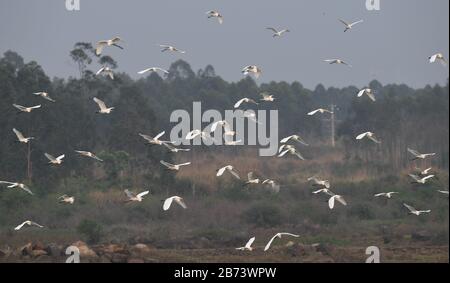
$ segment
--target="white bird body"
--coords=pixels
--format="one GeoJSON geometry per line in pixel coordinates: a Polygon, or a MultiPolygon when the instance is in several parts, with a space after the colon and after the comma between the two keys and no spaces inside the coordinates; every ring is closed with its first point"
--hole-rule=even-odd
{"type": "Polygon", "coordinates": [[[267,251],[270,247],[273,241],[277,238],[281,239],[283,235],[284,236],[288,236],[295,237],[297,238],[301,236],[298,235],[289,233],[277,233],[277,234],[273,236],[267,244],[264,249],[264,251],[267,251]]]}
{"type": "Polygon", "coordinates": [[[162,68],[158,67],[150,67],[152,68],[148,68],[138,72],[138,74],[144,74],[148,72],[157,72],[159,71],[167,75],[168,73],[169,75],[169,71],[166,70],[162,68]]]}
{"type": "Polygon", "coordinates": [[[130,190],[124,190],[125,193],[128,198],[128,202],[142,202],[144,198],[143,197],[148,194],[149,194],[149,191],[145,191],[138,194],[135,194],[129,191],[130,190]]]}
{"type": "Polygon", "coordinates": [[[279,193],[280,189],[280,186],[275,180],[267,179],[263,181],[262,184],[268,186],[272,192],[277,193],[279,193]]]}
{"type": "Polygon", "coordinates": [[[324,189],[320,189],[316,191],[313,191],[313,195],[314,194],[324,193],[332,197],[333,196],[337,195],[328,189],[326,188],[322,188],[324,189]]]}
{"type": "Polygon", "coordinates": [[[363,20],[361,20],[351,23],[349,23],[341,19],[338,20],[345,25],[345,29],[344,32],[348,32],[347,31],[352,29],[354,25],[358,24],[363,22],[363,20]]]}
{"type": "Polygon", "coordinates": [[[320,108],[315,110],[314,110],[308,113],[307,115],[312,116],[318,113],[322,114],[327,113],[333,114],[333,112],[329,110],[320,108]]]}
{"type": "Polygon", "coordinates": [[[13,132],[15,133],[17,138],[20,143],[24,143],[26,144],[35,138],[33,137],[31,137],[25,138],[21,132],[14,128],[13,127],[13,132]]]}
{"type": "Polygon", "coordinates": [[[428,180],[436,176],[432,175],[429,175],[422,178],[418,176],[413,174],[409,174],[409,175],[414,181],[412,183],[422,184],[426,184],[428,180]]]}
{"type": "Polygon", "coordinates": [[[254,100],[249,98],[244,98],[242,99],[241,99],[237,102],[236,103],[234,106],[235,109],[239,108],[242,103],[251,103],[257,105],[259,104],[254,100]]]}
{"type": "Polygon", "coordinates": [[[218,21],[221,25],[223,22],[223,16],[217,11],[211,10],[213,11],[209,11],[206,13],[208,16],[208,18],[217,18],[218,21]]]}
{"type": "Polygon", "coordinates": [[[386,193],[380,193],[373,195],[376,197],[385,197],[389,199],[393,197],[392,196],[395,194],[398,194],[398,192],[388,192],[386,193]]]}
{"type": "Polygon", "coordinates": [[[45,155],[49,161],[49,164],[56,165],[61,165],[63,162],[63,158],[64,160],[65,156],[64,154],[59,156],[56,158],[53,156],[47,153],[45,153],[45,155]]]}
{"type": "Polygon", "coordinates": [[[162,49],[161,48],[161,52],[171,51],[172,52],[177,52],[183,54],[187,52],[180,50],[173,46],[169,45],[159,45],[162,49]]]}
{"type": "Polygon", "coordinates": [[[190,132],[186,135],[186,140],[192,140],[198,137],[200,137],[204,140],[210,139],[211,137],[209,133],[208,133],[197,129],[190,132]]]}
{"type": "Polygon", "coordinates": [[[23,229],[21,228],[25,225],[31,226],[35,226],[41,228],[43,228],[43,226],[35,222],[28,220],[26,221],[25,221],[21,224],[14,228],[14,230],[19,231],[17,230],[23,229]]]}
{"type": "Polygon", "coordinates": [[[109,114],[116,108],[114,107],[110,107],[108,108],[105,103],[101,100],[95,97],[93,99],[97,104],[100,110],[96,113],[103,114],[109,114]]]}
{"type": "Polygon", "coordinates": [[[211,132],[215,132],[218,127],[219,126],[225,128],[225,130],[229,130],[230,128],[230,126],[228,122],[224,120],[223,120],[215,122],[211,126],[211,132]]]}
{"type": "Polygon", "coordinates": [[[114,73],[112,69],[108,67],[103,67],[96,72],[97,77],[99,75],[109,76],[111,80],[114,80],[114,73]]]}
{"type": "Polygon", "coordinates": [[[7,185],[7,188],[17,188],[21,189],[30,194],[33,195],[32,191],[26,185],[22,183],[14,182],[0,181],[0,185],[3,184],[7,185]]]}
{"type": "Polygon", "coordinates": [[[429,153],[423,154],[418,152],[418,151],[408,148],[408,152],[412,154],[413,155],[414,155],[413,161],[414,160],[421,159],[425,159],[429,157],[434,156],[437,154],[435,153],[429,153]]]}
{"type": "Polygon", "coordinates": [[[309,181],[313,181],[313,187],[322,188],[330,189],[331,186],[329,181],[327,180],[320,180],[316,177],[314,176],[307,179],[309,181]]]}
{"type": "Polygon", "coordinates": [[[164,145],[169,151],[169,152],[174,153],[183,152],[187,152],[191,150],[189,149],[181,148],[177,148],[173,146],[169,143],[163,142],[162,145],[164,145]]]}
{"type": "Polygon", "coordinates": [[[284,144],[292,140],[300,143],[306,146],[308,146],[308,145],[300,136],[296,135],[293,135],[289,136],[285,138],[284,138],[279,142],[283,144],[284,144]]]}
{"type": "Polygon", "coordinates": [[[274,38],[279,37],[281,37],[284,33],[291,32],[289,31],[291,30],[287,29],[278,30],[272,27],[267,27],[266,29],[271,31],[273,32],[273,36],[274,38]]]}
{"type": "Polygon", "coordinates": [[[409,213],[413,214],[417,216],[420,216],[422,214],[431,213],[431,210],[423,210],[419,211],[417,210],[413,207],[409,205],[404,203],[404,206],[411,212],[409,213]]]}
{"type": "Polygon", "coordinates": [[[253,172],[249,172],[247,176],[248,178],[247,183],[246,181],[245,186],[250,185],[255,185],[260,183],[260,179],[253,176],[253,172]]]}
{"type": "Polygon", "coordinates": [[[425,176],[429,175],[432,169],[432,167],[430,167],[424,170],[422,170],[418,168],[416,168],[419,172],[419,176],[425,176]]]}
{"type": "Polygon", "coordinates": [[[376,138],[374,133],[370,132],[366,132],[361,134],[356,137],[357,140],[361,140],[365,138],[369,139],[374,142],[378,144],[382,143],[376,138]]]}
{"type": "Polygon", "coordinates": [[[93,153],[88,151],[84,151],[76,150],[74,151],[81,155],[87,157],[94,159],[98,161],[103,162],[103,160],[98,157],[93,153]]]}
{"type": "Polygon", "coordinates": [[[353,67],[352,66],[348,64],[348,63],[341,59],[327,59],[323,61],[326,62],[330,64],[338,64],[338,65],[340,64],[345,65],[349,67],[353,67]]]}
{"type": "Polygon", "coordinates": [[[227,165],[217,170],[216,176],[219,177],[223,175],[225,173],[223,172],[228,172],[234,176],[235,178],[240,179],[239,175],[235,169],[232,165],[227,165]]]}
{"type": "Polygon", "coordinates": [[[76,199],[72,196],[63,195],[58,198],[60,201],[61,202],[69,204],[74,204],[75,200],[76,199]]]}
{"type": "Polygon", "coordinates": [[[178,196],[173,196],[169,198],[168,198],[164,201],[163,208],[164,211],[166,211],[170,208],[172,203],[174,202],[181,206],[184,209],[188,208],[187,207],[183,199],[184,198],[182,198],[178,196]]]}
{"type": "Polygon", "coordinates": [[[258,67],[255,65],[250,65],[248,66],[247,66],[242,69],[242,72],[244,75],[253,74],[257,80],[262,73],[262,70],[258,67]]]}
{"type": "Polygon", "coordinates": [[[95,52],[97,56],[100,56],[103,51],[104,48],[108,46],[108,47],[113,46],[123,49],[124,48],[117,44],[122,41],[120,37],[114,37],[116,38],[105,40],[104,40],[97,42],[95,52]]]}
{"type": "Polygon", "coordinates": [[[235,248],[237,249],[235,250],[239,250],[243,251],[248,250],[246,251],[251,251],[254,249],[251,247],[256,238],[254,237],[253,237],[250,239],[249,240],[244,247],[235,248]]]}
{"type": "Polygon", "coordinates": [[[344,198],[340,195],[333,195],[329,200],[328,202],[330,210],[331,209],[333,209],[335,205],[335,200],[336,200],[345,206],[347,205],[347,203],[344,198]]]}
{"type": "Polygon", "coordinates": [[[434,63],[438,61],[440,61],[444,66],[447,65],[447,62],[442,53],[439,53],[435,54],[429,57],[429,61],[430,63],[434,63]]]}
{"type": "Polygon", "coordinates": [[[287,148],[278,155],[278,157],[282,157],[286,155],[288,153],[292,155],[294,155],[298,157],[299,159],[304,160],[306,160],[305,159],[297,149],[296,149],[292,146],[286,146],[283,148],[287,148]]]}
{"type": "Polygon", "coordinates": [[[38,105],[30,107],[25,107],[17,104],[13,104],[14,107],[16,108],[20,111],[26,113],[31,113],[34,109],[38,109],[41,108],[41,105],[38,105]]]}
{"type": "Polygon", "coordinates": [[[260,96],[263,97],[259,100],[266,102],[274,102],[275,100],[275,99],[274,95],[270,95],[269,93],[265,92],[261,93],[260,96]]]}
{"type": "Polygon", "coordinates": [[[358,94],[357,93],[357,97],[362,97],[363,95],[367,95],[371,100],[375,102],[376,100],[376,98],[375,98],[373,90],[369,88],[365,88],[365,89],[360,90],[358,94]]]}
{"type": "Polygon", "coordinates": [[[35,94],[33,95],[39,96],[47,100],[52,102],[56,102],[55,100],[51,98],[47,92],[37,92],[32,94],[35,94]]]}
{"type": "Polygon", "coordinates": [[[162,160],[161,159],[160,163],[165,166],[168,170],[177,171],[179,171],[180,170],[182,166],[187,166],[191,164],[191,162],[184,163],[175,165],[176,164],[173,164],[166,162],[162,160]]]}
{"type": "Polygon", "coordinates": [[[139,133],[140,136],[148,142],[148,144],[155,145],[162,145],[168,143],[172,143],[168,141],[161,141],[160,138],[165,134],[165,130],[154,137],[151,137],[151,136],[139,133]]]}
{"type": "Polygon", "coordinates": [[[442,190],[438,190],[439,193],[444,194],[448,196],[449,195],[449,191],[447,189],[446,191],[442,190]]]}

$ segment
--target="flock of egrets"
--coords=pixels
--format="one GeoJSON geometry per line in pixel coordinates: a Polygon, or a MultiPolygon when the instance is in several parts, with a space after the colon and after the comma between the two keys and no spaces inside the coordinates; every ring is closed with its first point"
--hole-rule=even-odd
{"type": "MultiPolygon", "coordinates": [[[[328,196],[328,205],[330,209],[334,209],[336,201],[345,206],[348,204],[342,195],[337,195],[331,191],[331,183],[327,180],[321,180],[316,176],[307,179],[316,190],[312,194],[324,194],[328,196]]],[[[282,139],[278,157],[283,157],[288,154],[305,161],[305,159],[298,149],[294,146],[293,142],[306,146],[309,146],[300,136],[295,134],[282,139]]],[[[196,129],[187,134],[186,139],[191,140],[198,138],[205,140],[211,138],[210,133],[216,131],[220,127],[224,128],[224,137],[233,137],[237,134],[226,121],[219,121],[212,125],[211,132],[207,132],[196,129]]],[[[159,139],[166,133],[162,132],[153,137],[142,133],[138,134],[150,145],[163,146],[169,151],[175,153],[189,151],[190,149],[177,148],[172,141],[164,141],[159,139]]],[[[268,187],[272,192],[277,193],[281,190],[277,181],[269,179],[258,179],[253,172],[249,172],[243,186],[247,187],[261,184],[268,187]]],[[[106,48],[111,47],[124,48],[120,45],[123,40],[119,37],[97,42],[95,53],[99,57],[106,48]]],[[[415,184],[425,184],[435,176],[430,174],[431,168],[409,175],[415,184]]],[[[187,206],[182,197],[172,196],[163,201],[163,210],[169,210],[173,202],[186,210],[187,206]]],[[[142,202],[150,192],[146,191],[136,194],[128,190],[124,190],[128,202],[142,202]]],[[[238,172],[234,166],[226,165],[216,171],[216,176],[221,177],[226,172],[230,174],[237,179],[241,180],[238,172]]],[[[99,109],[97,113],[106,115],[112,113],[115,107],[108,107],[104,101],[94,97],[93,99],[99,109]]],[[[34,194],[27,185],[17,182],[0,181],[0,185],[3,184],[10,188],[20,189],[32,195],[34,194]]],[[[241,72],[245,75],[252,75],[257,79],[262,73],[262,69],[255,65],[250,65],[243,68],[241,72]]],[[[161,160],[160,162],[167,170],[178,171],[185,166],[191,165],[191,161],[179,164],[174,164],[161,160]]],[[[62,166],[65,157],[65,153],[56,157],[46,152],[45,156],[53,166],[62,166]]],[[[366,139],[377,144],[382,144],[374,133],[368,131],[357,136],[356,140],[366,139]]],[[[376,102],[375,93],[371,88],[365,88],[356,93],[357,97],[367,96],[372,102],[376,102]]],[[[32,137],[27,137],[14,127],[13,131],[20,143],[27,144],[35,139],[32,137]]],[[[414,160],[419,159],[423,160],[435,155],[435,153],[423,154],[415,150],[408,148],[409,153],[414,156],[414,160]]],[[[42,107],[42,105],[28,107],[16,104],[12,105],[22,113],[30,113],[42,107]]],[[[107,76],[114,81],[114,71],[105,65],[95,74],[107,76]]],[[[151,67],[138,72],[139,75],[158,71],[166,76],[170,72],[159,67],[151,67]]],[[[89,151],[75,150],[79,156],[90,158],[99,162],[104,161],[89,151]]],[[[274,240],[283,236],[299,237],[299,235],[287,233],[277,233],[265,246],[264,251],[268,250],[274,240]]],[[[252,104],[256,105],[260,103],[252,99],[245,97],[235,103],[234,108],[238,108],[245,104],[252,104]]],[[[173,46],[160,44],[161,52],[176,52],[182,54],[186,52],[173,46]]],[[[418,210],[408,204],[404,204],[410,213],[418,216],[425,213],[430,213],[432,210],[418,210]]],[[[351,30],[358,24],[362,24],[363,20],[350,23],[343,20],[339,20],[345,27],[344,33],[351,30]]],[[[221,25],[224,21],[222,14],[217,11],[210,11],[206,13],[209,18],[216,18],[221,25]]],[[[429,57],[429,63],[439,62],[446,64],[443,54],[439,53],[429,57]]],[[[272,32],[275,39],[289,32],[289,29],[278,30],[272,27],[266,29],[272,32]]],[[[43,226],[33,221],[27,220],[13,229],[19,230],[26,225],[43,228],[43,226]]],[[[53,103],[57,103],[47,92],[41,91],[33,94],[53,103]]],[[[323,62],[351,67],[347,62],[341,59],[327,59],[323,62]]],[[[75,200],[74,196],[62,195],[58,201],[68,204],[74,204],[75,200]]],[[[318,108],[308,113],[309,116],[328,113],[333,114],[329,109],[318,108]]],[[[262,93],[260,101],[265,102],[275,102],[275,97],[268,93],[262,93]]],[[[251,251],[256,237],[252,237],[244,246],[236,249],[251,251]]],[[[384,192],[375,194],[375,197],[385,197],[390,199],[399,192],[384,192]]],[[[245,112],[246,118],[258,124],[255,114],[245,112]]],[[[226,145],[237,145],[242,141],[226,140],[226,145]]],[[[448,191],[438,191],[442,193],[448,195],[448,191]]]]}

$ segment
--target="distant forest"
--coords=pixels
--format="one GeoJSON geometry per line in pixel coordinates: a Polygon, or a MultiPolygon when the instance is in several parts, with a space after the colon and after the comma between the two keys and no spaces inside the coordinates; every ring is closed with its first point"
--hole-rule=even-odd
{"type": "MultiPolygon", "coordinates": [[[[82,206],[97,201],[97,208],[102,210],[102,195],[97,195],[95,201],[82,197],[89,193],[110,191],[122,195],[124,189],[150,188],[152,194],[168,195],[168,190],[182,194],[202,194],[207,195],[220,189],[217,183],[208,183],[204,177],[187,173],[200,169],[200,161],[212,171],[205,173],[215,180],[215,170],[231,156],[239,164],[239,155],[248,156],[245,146],[233,147],[199,147],[188,153],[175,155],[167,152],[164,147],[149,147],[137,133],[153,135],[165,130],[167,138],[173,125],[169,121],[170,113],[177,109],[185,109],[191,113],[193,101],[202,101],[202,109],[215,109],[222,111],[232,108],[235,102],[246,96],[259,101],[261,92],[268,92],[276,97],[275,102],[258,105],[252,109],[279,109],[280,138],[297,133],[310,144],[310,148],[301,148],[308,160],[295,162],[306,167],[302,182],[306,182],[307,175],[321,174],[325,178],[336,176],[351,176],[350,172],[344,172],[342,164],[350,166],[345,170],[369,170],[364,174],[372,179],[389,176],[405,178],[407,171],[414,169],[407,147],[424,152],[436,152],[431,165],[446,174],[440,180],[448,185],[449,147],[449,86],[427,86],[422,89],[413,89],[405,85],[383,85],[377,81],[368,82],[368,86],[374,90],[377,101],[373,102],[364,97],[357,99],[358,87],[350,86],[342,89],[320,85],[313,90],[305,89],[300,82],[273,82],[260,84],[248,76],[237,82],[227,82],[215,73],[213,66],[208,66],[195,72],[186,61],[179,60],[171,64],[167,77],[162,77],[155,73],[135,80],[127,74],[116,71],[119,65],[109,56],[96,57],[90,43],[77,43],[69,54],[80,70],[76,77],[50,79],[37,61],[25,62],[18,53],[7,51],[0,60],[0,180],[25,182],[39,198],[46,199],[45,205],[31,199],[28,194],[0,188],[0,226],[10,226],[28,216],[28,205],[32,204],[35,213],[44,213],[36,220],[46,223],[62,223],[51,212],[68,216],[76,214],[67,208],[54,208],[58,196],[66,193],[75,195],[82,206]],[[177,175],[163,170],[159,160],[174,161],[178,158],[194,162],[192,167],[177,175]],[[331,144],[331,123],[328,115],[308,116],[307,112],[319,108],[329,108],[335,104],[336,142],[335,149],[331,144]],[[98,97],[116,109],[109,115],[99,115],[92,97],[98,97]],[[383,143],[356,142],[355,136],[366,131],[374,131],[383,143]],[[63,165],[56,168],[48,165],[44,152],[55,155],[66,154],[63,165]],[[101,163],[75,155],[75,150],[87,150],[95,153],[105,161],[101,163]],[[12,128],[18,129],[27,136],[35,137],[30,146],[18,143],[12,128]],[[30,113],[18,114],[13,103],[28,106],[42,104],[42,108],[30,113]],[[115,71],[115,80],[94,74],[102,66],[108,66],[115,71]],[[57,103],[52,103],[32,94],[39,91],[46,91],[57,103]],[[307,163],[320,157],[322,164],[335,164],[326,169],[320,165],[307,163]],[[44,212],[43,206],[51,208],[49,212],[44,212]],[[334,154],[339,154],[340,160],[333,158],[334,154]]],[[[300,180],[298,176],[285,177],[278,175],[280,184],[292,185],[300,180]]],[[[131,221],[126,218],[101,216],[100,223],[110,223],[131,221]]],[[[94,218],[91,208],[79,212],[80,218],[94,218]]],[[[144,215],[137,210],[130,214],[137,219],[149,216],[151,211],[144,215]]],[[[254,153],[255,164],[274,159],[259,157],[254,153]]],[[[280,165],[278,173],[295,170],[280,165]]],[[[440,215],[438,226],[448,220],[448,216],[440,215]]],[[[394,212],[397,216],[403,211],[401,203],[394,212]]],[[[355,214],[373,213],[368,208],[355,214]]],[[[444,238],[448,240],[448,228],[444,228],[444,238]]],[[[254,170],[250,164],[243,173],[254,170]]],[[[371,201],[361,195],[369,206],[371,201]]],[[[245,207],[232,209],[237,213],[245,207]]],[[[76,226],[79,221],[78,217],[71,226],[76,226]]],[[[280,224],[290,222],[284,217],[280,224]]],[[[398,185],[399,178],[390,183],[398,185]]],[[[378,192],[389,188],[381,186],[378,192]]],[[[155,209],[161,209],[157,200],[155,209]]],[[[296,196],[297,192],[291,191],[291,196],[296,196]]],[[[278,161],[294,164],[288,160],[278,161]]]]}

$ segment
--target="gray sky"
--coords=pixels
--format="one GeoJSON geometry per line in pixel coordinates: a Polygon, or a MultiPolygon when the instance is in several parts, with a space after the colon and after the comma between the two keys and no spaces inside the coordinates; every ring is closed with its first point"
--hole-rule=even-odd
{"type": "Polygon", "coordinates": [[[195,71],[209,64],[214,66],[217,74],[230,81],[242,79],[240,71],[246,65],[255,64],[263,68],[263,74],[259,81],[298,81],[308,88],[313,88],[319,83],[329,86],[363,86],[373,79],[377,79],[384,83],[405,83],[416,88],[435,83],[445,84],[449,75],[448,68],[439,64],[429,65],[426,57],[441,51],[447,59],[449,55],[449,0],[381,0],[381,11],[366,11],[364,0],[186,0],[81,0],[81,12],[70,12],[65,9],[65,0],[0,0],[0,53],[10,49],[22,55],[26,61],[36,60],[50,76],[66,77],[77,75],[76,67],[70,60],[69,53],[76,41],[94,42],[120,35],[126,42],[124,51],[114,48],[104,51],[118,61],[120,71],[124,71],[137,78],[136,72],[150,66],[169,67],[172,62],[180,58],[189,62],[195,71]],[[156,45],[161,43],[173,44],[188,53],[183,55],[161,53],[156,45]],[[349,32],[343,34],[344,26],[338,22],[338,17],[350,21],[362,19],[366,21],[349,32]],[[281,38],[273,39],[270,32],[264,29],[269,26],[291,29],[291,33],[281,38]],[[219,10],[224,16],[224,24],[220,25],[214,20],[208,20],[204,12],[209,10],[219,10]],[[321,60],[339,57],[348,61],[354,67],[330,66],[321,60]]]}

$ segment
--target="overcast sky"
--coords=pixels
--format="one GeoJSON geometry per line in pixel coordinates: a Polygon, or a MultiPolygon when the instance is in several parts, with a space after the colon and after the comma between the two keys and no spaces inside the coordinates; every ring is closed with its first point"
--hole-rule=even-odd
{"type": "Polygon", "coordinates": [[[381,0],[381,11],[366,11],[365,0],[143,0],[81,0],[81,11],[71,13],[65,9],[65,0],[0,0],[0,51],[13,50],[22,55],[26,61],[36,60],[50,76],[66,77],[77,75],[76,66],[70,60],[69,53],[75,42],[84,41],[95,43],[99,40],[120,36],[126,41],[124,50],[113,48],[104,51],[118,61],[120,71],[124,71],[137,78],[136,72],[150,66],[169,67],[171,63],[180,58],[189,62],[195,71],[209,64],[213,65],[217,74],[230,81],[242,79],[240,71],[246,65],[255,64],[262,68],[263,74],[258,81],[298,81],[308,88],[313,88],[319,83],[329,86],[364,86],[374,78],[384,83],[405,83],[414,87],[422,87],[428,84],[445,84],[449,75],[448,68],[439,64],[429,65],[426,57],[441,51],[448,59],[449,51],[449,0],[381,0]],[[160,43],[172,44],[188,52],[184,55],[161,53],[158,47],[160,43]],[[284,37],[273,39],[267,29],[268,25],[278,28],[288,28],[292,31],[284,37]],[[224,24],[220,25],[214,20],[208,20],[204,12],[209,10],[219,10],[224,16],[224,24]],[[328,65],[321,60],[340,57],[352,64],[353,68],[328,65]],[[345,33],[339,18],[351,21],[363,19],[364,23],[356,26],[352,31],[345,33]]]}

